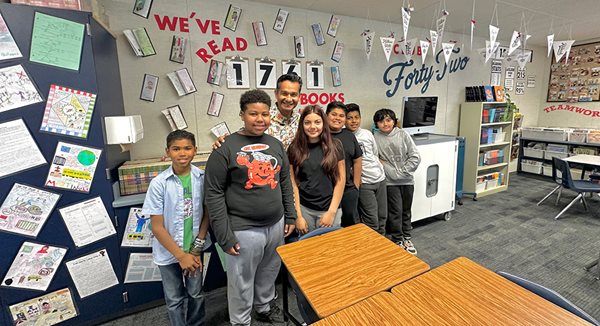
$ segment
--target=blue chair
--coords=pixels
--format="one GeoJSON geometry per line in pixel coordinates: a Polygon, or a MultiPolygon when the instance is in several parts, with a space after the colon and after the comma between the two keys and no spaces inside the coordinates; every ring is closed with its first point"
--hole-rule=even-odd
{"type": "Polygon", "coordinates": [[[588,180],[573,180],[570,172],[570,168],[567,162],[559,158],[553,157],[553,165],[556,169],[555,171],[553,168],[553,174],[559,171],[561,172],[562,187],[570,189],[578,193],[578,194],[559,214],[554,217],[557,219],[572,206],[575,202],[580,201],[582,202],[586,211],[588,210],[588,205],[585,199],[585,193],[600,193],[600,184],[597,184],[588,180]]]}
{"type": "Polygon", "coordinates": [[[564,309],[596,326],[600,326],[599,322],[580,308],[556,292],[541,285],[506,272],[498,271],[497,273],[512,282],[530,291],[547,300],[564,309]]]}
{"type": "Polygon", "coordinates": [[[557,185],[556,187],[537,203],[537,206],[541,205],[541,204],[553,194],[559,190],[555,205],[558,205],[558,203],[560,199],[561,193],[563,186],[563,182],[561,176],[557,170],[557,168],[554,163],[554,159],[552,162],[552,176],[553,180],[557,185]]]}
{"type": "MultiPolygon", "coordinates": [[[[301,316],[304,321],[304,325],[309,325],[319,320],[319,317],[310,304],[302,292],[298,285],[292,277],[288,275],[287,279],[297,299],[298,308],[301,316]]],[[[298,241],[304,240],[313,237],[318,236],[334,231],[341,229],[341,227],[337,226],[335,227],[328,227],[318,228],[311,231],[299,237],[297,240],[298,241]]]]}

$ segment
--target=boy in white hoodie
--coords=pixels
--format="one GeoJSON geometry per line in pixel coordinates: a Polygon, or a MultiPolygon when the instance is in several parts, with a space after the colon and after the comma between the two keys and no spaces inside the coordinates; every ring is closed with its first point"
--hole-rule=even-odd
{"type": "Polygon", "coordinates": [[[417,168],[421,159],[414,141],[407,132],[397,127],[397,119],[394,111],[387,109],[380,109],[374,115],[373,119],[378,129],[373,134],[379,150],[379,156],[385,171],[387,186],[388,218],[387,226],[392,240],[410,253],[416,255],[417,251],[411,240],[411,212],[414,189],[414,179],[413,175],[417,168]]]}

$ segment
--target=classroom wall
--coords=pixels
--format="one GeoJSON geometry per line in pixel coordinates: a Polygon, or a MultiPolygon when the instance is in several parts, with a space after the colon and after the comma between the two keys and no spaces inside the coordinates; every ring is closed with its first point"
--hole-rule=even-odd
{"type": "MultiPolygon", "coordinates": [[[[461,51],[452,55],[451,60],[463,59],[463,70],[458,69],[452,73],[446,72],[439,82],[435,79],[444,69],[444,58],[440,53],[438,65],[429,53],[425,66],[433,66],[434,75],[426,91],[421,93],[421,84],[406,89],[401,85],[393,96],[389,97],[385,93],[392,88],[384,83],[384,73],[390,65],[405,61],[403,55],[391,54],[390,63],[386,62],[379,38],[395,31],[398,39],[402,37],[402,25],[343,16],[335,39],[325,34],[326,45],[316,46],[310,25],[318,22],[326,32],[332,12],[328,13],[282,7],[290,13],[284,33],[280,34],[271,28],[280,7],[248,1],[188,0],[154,1],[148,20],[132,14],[133,1],[129,0],[102,1],[100,9],[112,31],[118,35],[118,55],[120,63],[125,111],[127,115],[142,114],[145,131],[144,139],[132,147],[131,154],[133,160],[161,156],[164,151],[164,139],[171,129],[160,111],[176,104],[180,105],[189,125],[188,130],[196,134],[199,150],[209,150],[214,139],[209,128],[224,120],[233,132],[241,127],[238,102],[243,90],[211,85],[206,82],[209,63],[205,63],[194,53],[201,48],[209,49],[212,40],[220,48],[224,39],[244,38],[248,45],[246,50],[238,52],[229,51],[216,54],[213,59],[225,62],[225,57],[237,55],[250,58],[250,87],[255,88],[254,59],[267,56],[277,60],[278,74],[281,74],[281,60],[294,58],[293,35],[304,35],[306,58],[300,60],[303,64],[303,77],[306,73],[305,62],[317,59],[325,63],[325,90],[308,90],[304,87],[302,92],[324,94],[335,93],[338,100],[341,93],[346,103],[355,102],[361,105],[363,113],[363,127],[369,127],[373,113],[381,107],[395,108],[400,115],[402,96],[439,96],[439,102],[436,132],[457,135],[460,109],[460,103],[464,101],[464,86],[490,84],[490,61],[486,65],[477,55],[475,49],[483,47],[486,40],[475,37],[473,51],[469,51],[469,36],[445,32],[444,41],[455,40],[461,51]],[[146,27],[158,55],[142,58],[136,57],[121,30],[138,27],[146,27]],[[179,97],[165,74],[184,67],[188,68],[198,91],[190,95],[179,97]],[[188,36],[191,42],[184,65],[168,61],[173,34],[188,36]],[[155,102],[147,102],[139,99],[144,73],[158,75],[160,79],[155,102]],[[174,31],[160,29],[154,17],[155,13],[161,17],[188,18],[188,32],[181,32],[179,23],[174,31]],[[242,8],[243,12],[235,33],[222,26],[230,3],[242,8]],[[213,117],[206,114],[210,96],[214,90],[225,95],[220,117],[213,117]],[[256,45],[251,26],[252,21],[263,21],[269,45],[260,47],[256,45]],[[360,34],[366,27],[376,33],[370,61],[365,55],[360,34]],[[346,44],[340,64],[330,59],[336,39],[346,44]],[[332,65],[339,65],[342,77],[342,87],[333,87],[329,70],[332,65]],[[194,19],[218,21],[218,31],[213,32],[210,28],[203,33],[194,19]]],[[[539,108],[543,105],[549,60],[545,56],[545,47],[528,46],[534,53],[533,62],[527,65],[527,74],[536,75],[536,88],[527,88],[524,95],[513,95],[513,99],[525,115],[524,125],[538,125],[539,108]]],[[[416,37],[422,39],[429,35],[428,30],[410,27],[408,38],[416,37]]],[[[416,57],[414,66],[405,68],[402,83],[414,68],[421,69],[421,57],[416,57]]],[[[501,44],[507,44],[512,31],[500,31],[501,44]]],[[[399,67],[391,69],[388,78],[394,80],[398,75],[399,67]]],[[[517,65],[513,62],[503,65],[517,65]]],[[[266,91],[273,95],[273,90],[266,91]]]]}

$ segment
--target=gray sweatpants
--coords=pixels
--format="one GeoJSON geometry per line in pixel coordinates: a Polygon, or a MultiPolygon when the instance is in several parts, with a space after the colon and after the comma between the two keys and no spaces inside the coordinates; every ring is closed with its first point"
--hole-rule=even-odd
{"type": "Polygon", "coordinates": [[[227,255],[227,292],[230,323],[234,325],[250,325],[252,305],[259,312],[265,312],[270,310],[269,302],[273,300],[275,295],[275,281],[279,271],[281,262],[275,249],[284,243],[284,217],[278,223],[268,227],[257,227],[240,231],[233,231],[240,244],[240,256],[227,255]]]}
{"type": "Polygon", "coordinates": [[[361,184],[359,191],[359,202],[358,209],[361,222],[383,235],[385,235],[386,222],[388,215],[387,194],[386,181],[385,180],[374,184],[361,184]]]}
{"type": "MultiPolygon", "coordinates": [[[[308,227],[308,232],[313,230],[319,228],[320,220],[321,215],[323,215],[326,211],[319,211],[308,208],[302,205],[300,205],[303,218],[306,220],[308,227]]],[[[332,226],[341,226],[342,211],[340,208],[336,212],[332,226]]]]}

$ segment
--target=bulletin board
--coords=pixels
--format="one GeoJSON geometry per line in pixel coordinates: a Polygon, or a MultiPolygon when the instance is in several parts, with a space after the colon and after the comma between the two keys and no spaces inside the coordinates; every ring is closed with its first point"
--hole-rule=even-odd
{"type": "Polygon", "coordinates": [[[600,42],[596,42],[572,47],[567,61],[565,55],[557,64],[553,53],[547,99],[548,102],[588,102],[600,100],[600,42]]]}

